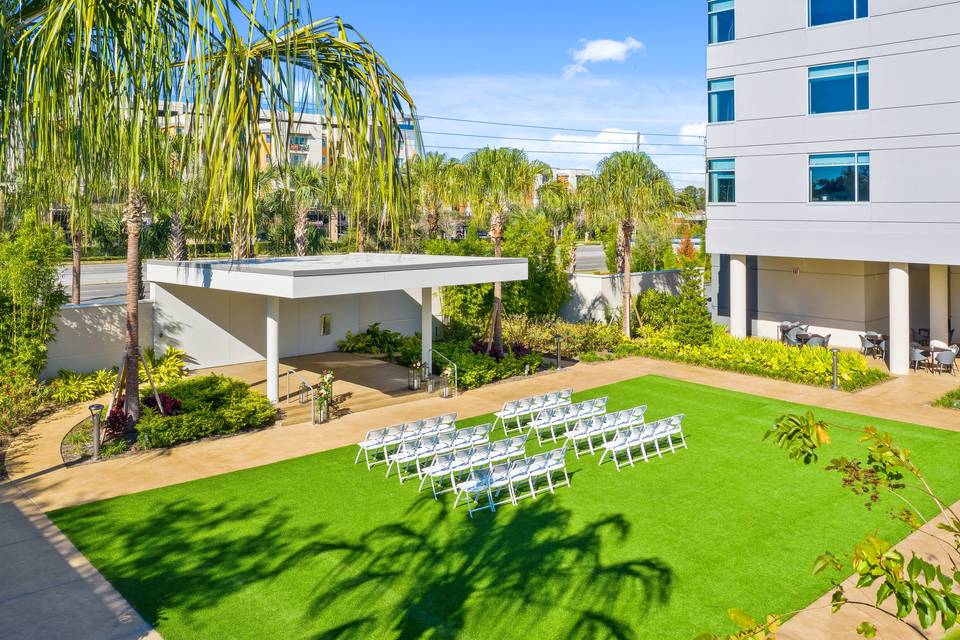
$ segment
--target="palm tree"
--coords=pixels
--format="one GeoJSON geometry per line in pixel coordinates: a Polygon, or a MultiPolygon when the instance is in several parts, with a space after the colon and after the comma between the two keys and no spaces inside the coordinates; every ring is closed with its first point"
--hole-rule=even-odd
{"type": "Polygon", "coordinates": [[[634,231],[638,223],[661,216],[670,211],[675,203],[675,192],[667,174],[659,168],[647,154],[640,152],[617,152],[605,158],[600,162],[596,179],[581,186],[591,211],[599,220],[618,227],[618,259],[622,265],[622,287],[623,291],[622,316],[623,332],[628,338],[631,334],[630,323],[632,304],[631,281],[631,250],[634,231]]]}
{"type": "Polygon", "coordinates": [[[305,256],[306,252],[309,212],[317,208],[322,202],[325,191],[324,183],[325,177],[319,167],[307,164],[302,164],[289,167],[288,182],[289,192],[295,214],[294,239],[295,256],[305,256]]]}
{"type": "Polygon", "coordinates": [[[538,208],[550,223],[553,231],[555,241],[559,240],[560,234],[564,226],[573,221],[579,213],[579,203],[575,192],[571,190],[569,184],[556,180],[546,182],[537,190],[538,200],[538,208]]]}
{"type": "MultiPolygon", "coordinates": [[[[553,171],[542,161],[531,161],[522,150],[509,148],[484,148],[471,153],[463,161],[460,190],[473,215],[480,223],[489,222],[490,234],[494,247],[494,256],[502,257],[502,239],[508,216],[514,210],[531,204],[537,175],[550,179],[553,171]]],[[[502,333],[502,283],[495,281],[490,336],[488,351],[503,352],[502,333]]]]}
{"type": "MultiPolygon", "coordinates": [[[[376,50],[349,25],[335,17],[304,24],[299,4],[284,5],[276,15],[263,6],[253,13],[241,0],[121,0],[86,3],[31,0],[0,5],[0,50],[4,53],[0,69],[0,167],[8,162],[39,167],[49,158],[62,158],[87,184],[98,174],[110,178],[117,198],[123,198],[127,237],[127,371],[137,372],[139,355],[138,337],[139,237],[150,199],[167,171],[171,146],[179,143],[182,155],[198,159],[196,173],[204,197],[195,217],[205,229],[230,229],[236,256],[250,255],[256,208],[256,176],[260,160],[261,119],[265,111],[274,135],[292,129],[295,105],[306,81],[330,131],[338,130],[329,150],[330,158],[350,155],[373,167],[371,186],[393,194],[399,181],[398,164],[402,134],[398,121],[413,105],[406,89],[376,50]],[[168,133],[175,120],[189,130],[180,142],[168,133]],[[177,102],[182,115],[172,113],[177,102]]],[[[127,375],[125,410],[135,422],[141,413],[136,375],[127,375]]]]}
{"type": "Polygon", "coordinates": [[[427,238],[433,239],[439,235],[442,211],[452,203],[455,191],[455,168],[458,162],[442,153],[430,152],[423,156],[415,158],[409,163],[411,182],[412,198],[417,211],[425,221],[427,238]]]}

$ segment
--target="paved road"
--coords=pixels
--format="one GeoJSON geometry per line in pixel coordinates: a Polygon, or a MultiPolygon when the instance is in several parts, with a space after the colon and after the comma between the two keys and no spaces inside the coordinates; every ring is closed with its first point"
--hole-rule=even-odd
{"type": "MultiPolygon", "coordinates": [[[[125,302],[126,288],[126,265],[122,263],[109,263],[97,264],[83,263],[81,267],[81,302],[113,303],[120,302],[125,302]]],[[[66,264],[61,269],[60,278],[69,297],[71,291],[71,264],[66,264]]]]}
{"type": "Polygon", "coordinates": [[[577,253],[576,272],[606,271],[606,262],[602,244],[592,244],[588,245],[582,244],[577,245],[577,253]]]}

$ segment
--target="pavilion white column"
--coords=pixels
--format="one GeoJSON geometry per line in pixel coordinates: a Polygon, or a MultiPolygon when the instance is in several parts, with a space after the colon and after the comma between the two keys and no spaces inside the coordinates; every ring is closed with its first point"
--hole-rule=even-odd
{"type": "Polygon", "coordinates": [[[431,287],[424,287],[421,292],[421,334],[422,346],[421,359],[428,372],[432,372],[432,356],[431,352],[432,348],[433,320],[433,292],[431,287]]]}
{"type": "Polygon", "coordinates": [[[729,295],[730,317],[730,334],[735,337],[742,338],[747,337],[747,268],[746,255],[731,255],[729,273],[730,290],[729,295]]]}
{"type": "Polygon", "coordinates": [[[889,268],[889,337],[888,348],[890,373],[901,375],[909,373],[910,365],[910,315],[909,292],[909,265],[905,263],[890,263],[889,268]]]}
{"type": "Polygon", "coordinates": [[[939,340],[945,343],[949,343],[949,274],[947,265],[929,265],[929,327],[931,340],[939,340]]]}
{"type": "Polygon", "coordinates": [[[279,337],[280,305],[279,296],[266,296],[266,368],[267,398],[274,403],[279,402],[279,337]]]}

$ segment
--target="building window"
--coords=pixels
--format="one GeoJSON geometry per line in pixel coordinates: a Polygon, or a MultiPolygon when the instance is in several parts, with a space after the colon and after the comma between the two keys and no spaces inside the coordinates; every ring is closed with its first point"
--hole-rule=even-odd
{"type": "Polygon", "coordinates": [[[293,144],[300,145],[306,145],[306,135],[293,135],[292,140],[293,144]]]}
{"type": "Polygon", "coordinates": [[[735,40],[735,4],[734,0],[708,0],[708,43],[713,44],[735,40]]]}
{"type": "Polygon", "coordinates": [[[320,336],[327,336],[331,334],[332,323],[330,314],[321,314],[319,320],[320,336]]]}
{"type": "Polygon", "coordinates": [[[708,160],[709,194],[709,203],[732,203],[736,201],[735,196],[735,158],[708,160]]]}
{"type": "Polygon", "coordinates": [[[833,23],[868,17],[868,0],[809,0],[809,26],[816,26],[833,23]]]}
{"type": "Polygon", "coordinates": [[[724,78],[708,81],[708,102],[709,106],[708,121],[711,123],[726,122],[735,120],[735,103],[734,78],[724,78]]]}
{"type": "Polygon", "coordinates": [[[869,109],[869,60],[827,65],[809,68],[809,114],[815,114],[869,109]]]}
{"type": "Polygon", "coordinates": [[[810,184],[810,202],[870,202],[870,153],[844,153],[836,154],[810,155],[809,160],[810,184]]]}
{"type": "Polygon", "coordinates": [[[291,165],[300,165],[306,163],[307,157],[305,154],[291,154],[289,157],[289,161],[291,165]]]}

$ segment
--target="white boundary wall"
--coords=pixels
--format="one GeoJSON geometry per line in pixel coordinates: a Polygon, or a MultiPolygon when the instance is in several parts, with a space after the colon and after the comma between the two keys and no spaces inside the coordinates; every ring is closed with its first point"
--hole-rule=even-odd
{"type": "MultiPolygon", "coordinates": [[[[564,319],[571,322],[587,321],[604,323],[611,314],[619,311],[622,305],[622,274],[601,275],[585,273],[576,273],[570,277],[571,291],[570,298],[562,309],[561,314],[564,319]]],[[[681,279],[679,269],[662,271],[642,272],[633,273],[631,279],[631,290],[634,297],[638,296],[642,291],[652,288],[661,291],[675,294],[679,292],[681,279]]]]}
{"type": "MultiPolygon", "coordinates": [[[[48,344],[48,361],[41,378],[55,377],[59,369],[87,372],[119,365],[125,344],[126,304],[81,303],[77,305],[64,305],[57,321],[58,330],[55,339],[48,344]]],[[[153,345],[153,300],[141,300],[139,304],[139,334],[141,350],[153,345]]]]}

